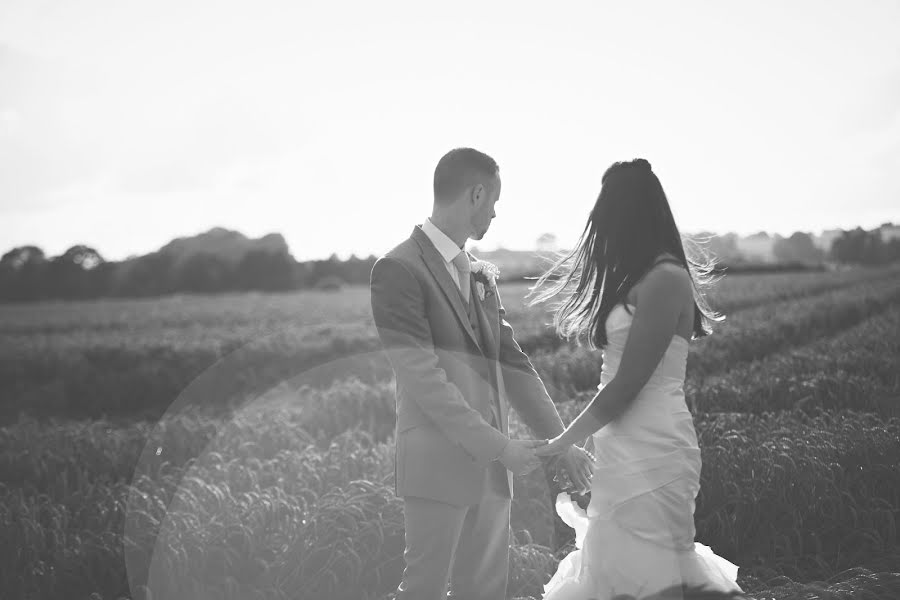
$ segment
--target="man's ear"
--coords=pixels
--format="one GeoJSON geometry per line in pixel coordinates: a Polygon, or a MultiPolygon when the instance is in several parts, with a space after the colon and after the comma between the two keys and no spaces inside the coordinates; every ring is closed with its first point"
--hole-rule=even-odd
{"type": "Polygon", "coordinates": [[[486,193],[483,183],[477,183],[472,189],[471,199],[473,203],[476,207],[484,200],[486,193]]]}

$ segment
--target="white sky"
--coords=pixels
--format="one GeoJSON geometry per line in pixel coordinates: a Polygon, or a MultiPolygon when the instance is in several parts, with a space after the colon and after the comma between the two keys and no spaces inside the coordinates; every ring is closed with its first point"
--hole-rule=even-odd
{"type": "Polygon", "coordinates": [[[0,252],[31,242],[56,255],[74,243],[88,243],[112,260],[156,249],[173,238],[223,226],[254,236],[282,232],[297,259],[380,254],[403,239],[430,212],[432,168],[452,146],[474,146],[496,157],[504,187],[493,226],[479,247],[529,248],[542,232],[554,232],[565,245],[577,238],[598,191],[601,174],[611,162],[641,156],[650,160],[663,183],[681,231],[792,232],[900,221],[900,3],[891,1],[680,2],[332,2],[56,0],[2,0],[0,10],[0,252]]]}

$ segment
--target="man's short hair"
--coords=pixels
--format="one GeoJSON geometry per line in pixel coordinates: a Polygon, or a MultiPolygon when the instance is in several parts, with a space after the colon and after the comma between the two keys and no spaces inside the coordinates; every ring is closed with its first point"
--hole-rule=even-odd
{"type": "Polygon", "coordinates": [[[499,166],[493,158],[482,152],[471,148],[455,148],[444,155],[439,161],[435,169],[433,186],[435,200],[454,198],[467,188],[479,182],[488,184],[492,178],[498,174],[499,166]]]}

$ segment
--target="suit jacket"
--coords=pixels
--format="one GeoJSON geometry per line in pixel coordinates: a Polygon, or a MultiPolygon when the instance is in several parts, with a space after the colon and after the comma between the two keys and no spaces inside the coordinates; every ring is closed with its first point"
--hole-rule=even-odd
{"type": "MultiPolygon", "coordinates": [[[[484,493],[485,469],[499,456],[508,440],[508,401],[538,438],[553,438],[564,430],[563,422],[532,365],[515,340],[498,294],[489,294],[480,302],[473,278],[470,290],[485,331],[482,339],[476,339],[462,299],[437,249],[418,225],[409,238],[376,261],[370,276],[371,303],[376,329],[396,375],[397,419],[395,434],[395,494],[429,498],[461,506],[478,503],[484,493]],[[499,429],[491,426],[491,411],[498,417],[499,429]]],[[[512,495],[512,473],[507,471],[510,499],[512,495]]]]}

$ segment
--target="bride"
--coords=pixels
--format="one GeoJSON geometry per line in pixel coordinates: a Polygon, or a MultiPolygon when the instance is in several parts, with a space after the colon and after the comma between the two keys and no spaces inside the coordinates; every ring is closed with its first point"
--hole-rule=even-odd
{"type": "Polygon", "coordinates": [[[564,432],[534,450],[540,457],[558,454],[590,437],[586,448],[595,452],[590,501],[586,513],[565,492],[558,495],[555,506],[561,518],[576,531],[576,548],[562,560],[544,590],[543,600],[609,600],[622,594],[641,599],[668,588],[699,587],[734,598],[743,592],[736,582],[738,567],[695,540],[693,516],[701,469],[701,455],[683,389],[689,341],[709,334],[711,322],[723,319],[709,308],[698,289],[709,283],[709,269],[687,258],[662,186],[645,159],[614,163],[603,175],[601,190],[578,244],[536,282],[532,304],[543,302],[563,291],[566,299],[558,304],[553,324],[565,338],[587,339],[591,347],[604,349],[599,392],[564,432]]]}

